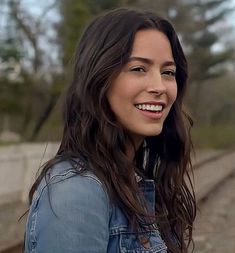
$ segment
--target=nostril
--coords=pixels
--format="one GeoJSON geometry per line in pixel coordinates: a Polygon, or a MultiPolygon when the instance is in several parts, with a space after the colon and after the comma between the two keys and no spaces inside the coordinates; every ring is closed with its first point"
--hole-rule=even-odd
{"type": "Polygon", "coordinates": [[[149,93],[152,93],[158,96],[162,95],[164,92],[165,91],[155,90],[150,90],[149,93]]]}
{"type": "Polygon", "coordinates": [[[150,93],[154,93],[155,94],[160,95],[166,92],[166,88],[165,85],[161,84],[156,85],[158,84],[154,85],[156,86],[153,85],[148,87],[147,91],[150,93]]]}

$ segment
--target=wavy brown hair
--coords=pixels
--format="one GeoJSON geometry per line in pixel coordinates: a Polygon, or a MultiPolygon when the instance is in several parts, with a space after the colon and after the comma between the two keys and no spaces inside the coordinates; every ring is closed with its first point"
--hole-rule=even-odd
{"type": "Polygon", "coordinates": [[[156,222],[169,251],[174,253],[187,252],[189,243],[192,242],[192,230],[196,207],[194,193],[189,175],[191,169],[190,154],[192,145],[189,132],[192,122],[190,118],[183,110],[183,103],[188,77],[187,62],[175,30],[168,21],[157,16],[153,13],[129,9],[116,9],[96,18],[89,24],[81,38],[74,57],[74,73],[72,82],[68,89],[64,106],[64,128],[62,140],[56,156],[50,161],[46,165],[31,189],[29,196],[31,203],[33,194],[42,178],[49,173],[52,165],[62,160],[75,158],[79,157],[91,164],[89,168],[103,183],[112,201],[121,207],[133,228],[148,227],[154,222],[156,222]],[[130,57],[136,32],[148,29],[155,29],[164,33],[168,38],[172,48],[173,57],[176,64],[176,78],[178,90],[177,98],[168,115],[161,133],[157,136],[147,137],[145,141],[147,147],[142,146],[136,151],[134,161],[129,161],[126,154],[126,144],[132,142],[131,138],[118,122],[109,105],[106,94],[112,82],[122,69],[130,57]],[[151,216],[146,213],[136,180],[135,173],[154,180],[156,189],[156,201],[155,214],[151,216]],[[143,158],[147,148],[148,154],[145,168],[143,168],[143,158]],[[139,198],[135,197],[139,192],[139,198]]]}

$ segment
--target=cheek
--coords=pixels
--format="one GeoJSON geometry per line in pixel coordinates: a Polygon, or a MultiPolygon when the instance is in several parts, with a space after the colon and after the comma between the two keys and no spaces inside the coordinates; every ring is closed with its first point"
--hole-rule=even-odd
{"type": "Polygon", "coordinates": [[[177,90],[177,84],[174,85],[170,87],[169,88],[168,92],[169,91],[168,95],[169,93],[169,100],[170,104],[173,104],[175,101],[177,97],[177,92],[178,88],[177,90]]]}
{"type": "Polygon", "coordinates": [[[130,103],[130,102],[132,103],[139,92],[138,86],[136,84],[128,82],[122,82],[122,84],[114,87],[107,93],[107,97],[110,99],[111,99],[116,102],[130,103]]]}

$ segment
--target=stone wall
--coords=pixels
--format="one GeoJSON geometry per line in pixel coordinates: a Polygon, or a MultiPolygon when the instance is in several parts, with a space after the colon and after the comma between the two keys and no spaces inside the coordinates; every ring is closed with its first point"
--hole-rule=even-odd
{"type": "Polygon", "coordinates": [[[26,202],[29,190],[36,176],[37,171],[38,171],[43,163],[49,159],[54,156],[57,151],[58,147],[58,143],[38,143],[34,144],[30,143],[24,143],[4,147],[0,147],[0,205],[8,203],[19,200],[26,202]]]}

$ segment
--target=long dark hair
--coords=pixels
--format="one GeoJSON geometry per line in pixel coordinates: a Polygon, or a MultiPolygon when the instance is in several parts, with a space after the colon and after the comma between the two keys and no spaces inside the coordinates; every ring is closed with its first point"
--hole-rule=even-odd
{"type": "Polygon", "coordinates": [[[157,16],[153,13],[128,9],[116,9],[98,17],[89,24],[81,38],[75,54],[74,74],[72,82],[68,89],[64,107],[64,131],[60,146],[55,158],[48,162],[31,189],[29,197],[31,203],[33,194],[41,180],[50,170],[52,165],[64,159],[82,157],[91,164],[89,168],[103,183],[112,201],[120,206],[130,222],[137,229],[144,225],[156,222],[170,252],[187,252],[188,245],[192,240],[192,230],[196,207],[194,194],[189,174],[191,167],[190,157],[191,143],[189,131],[192,122],[190,118],[183,110],[183,100],[185,93],[188,75],[187,68],[187,62],[175,30],[168,21],[157,16]],[[144,29],[156,29],[164,33],[168,38],[172,48],[173,57],[176,64],[176,78],[178,90],[177,98],[170,111],[164,124],[163,130],[160,135],[146,138],[146,147],[142,146],[136,151],[134,161],[129,161],[126,154],[126,143],[131,142],[131,138],[128,134],[118,123],[107,101],[106,94],[112,82],[119,73],[127,61],[131,53],[136,32],[144,29]],[[146,212],[143,203],[135,196],[139,191],[135,176],[135,173],[154,180],[156,189],[156,212],[153,220],[146,212]],[[145,172],[143,168],[143,158],[147,146],[148,156],[145,172]]]}

